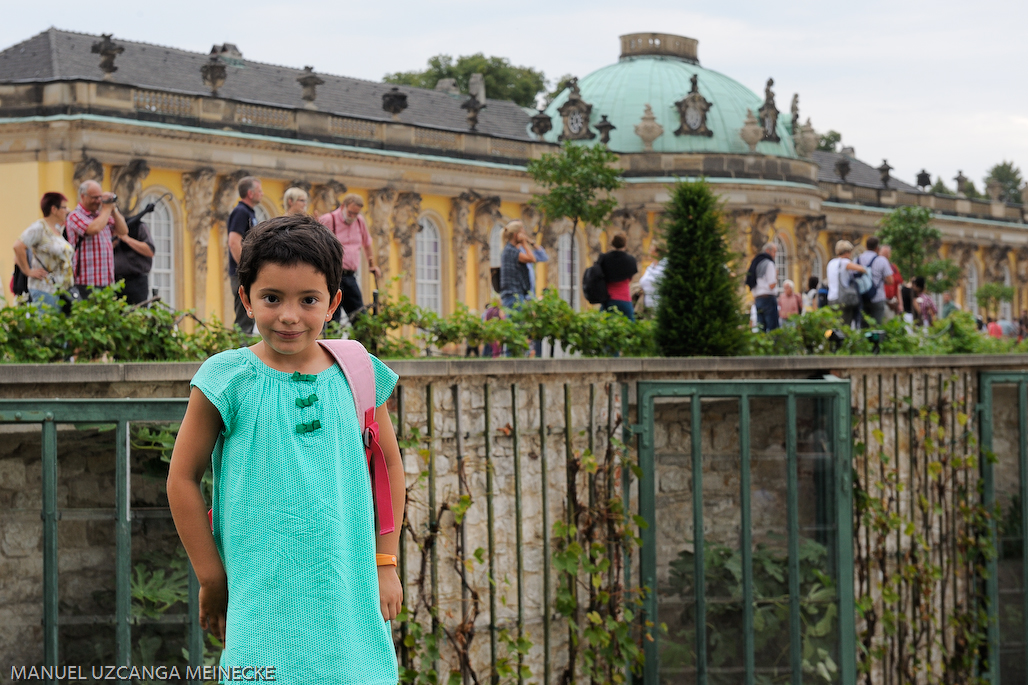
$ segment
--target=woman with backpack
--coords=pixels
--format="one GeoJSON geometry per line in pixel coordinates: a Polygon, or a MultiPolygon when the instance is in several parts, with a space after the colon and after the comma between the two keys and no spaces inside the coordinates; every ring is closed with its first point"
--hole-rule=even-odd
{"type": "Polygon", "coordinates": [[[71,289],[74,284],[72,261],[75,249],[63,238],[63,227],[69,213],[68,200],[63,194],[56,192],[46,192],[39,203],[44,217],[26,228],[14,245],[15,262],[18,268],[27,278],[27,290],[33,303],[49,305],[56,308],[60,306],[56,291],[71,289]]]}
{"type": "Polygon", "coordinates": [[[835,246],[836,259],[829,261],[826,270],[828,285],[828,306],[838,305],[842,309],[843,320],[846,325],[852,325],[853,321],[859,317],[861,296],[852,282],[851,272],[868,273],[864,267],[851,260],[853,244],[846,240],[839,240],[835,246]]]}
{"type": "Polygon", "coordinates": [[[627,239],[624,233],[617,233],[611,240],[611,250],[600,255],[597,261],[602,270],[607,287],[608,298],[602,304],[602,309],[620,311],[632,321],[636,320],[631,298],[629,285],[632,278],[638,271],[636,258],[625,251],[627,239]]]}

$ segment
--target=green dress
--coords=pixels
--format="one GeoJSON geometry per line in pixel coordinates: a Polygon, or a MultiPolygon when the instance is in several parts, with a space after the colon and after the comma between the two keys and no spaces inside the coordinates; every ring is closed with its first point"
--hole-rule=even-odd
{"type": "MultiPolygon", "coordinates": [[[[220,412],[224,425],[212,455],[214,537],[227,573],[229,595],[225,649],[221,658],[221,667],[275,667],[275,681],[288,684],[351,683],[365,685],[395,685],[399,677],[389,624],[381,619],[372,498],[369,473],[351,392],[338,364],[316,375],[289,374],[269,368],[248,347],[219,353],[206,361],[191,381],[220,412]]],[[[394,389],[398,376],[372,356],[376,382],[376,406],[384,403],[394,389]]]]}

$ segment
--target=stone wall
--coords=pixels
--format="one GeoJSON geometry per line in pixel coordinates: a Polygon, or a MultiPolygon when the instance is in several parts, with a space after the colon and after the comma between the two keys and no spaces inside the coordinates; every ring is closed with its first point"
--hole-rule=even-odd
{"type": "MultiPolygon", "coordinates": [[[[630,384],[629,417],[634,417],[634,381],[661,379],[799,379],[832,374],[852,380],[854,412],[861,417],[876,412],[878,382],[903,388],[912,383],[916,394],[942,377],[974,377],[979,370],[1025,370],[1028,356],[934,358],[795,358],[680,360],[438,360],[391,362],[402,379],[389,407],[401,418],[401,434],[410,439],[415,427],[425,439],[404,451],[410,498],[407,512],[415,534],[422,539],[428,526],[429,482],[434,482],[436,508],[459,497],[458,449],[472,500],[464,524],[466,557],[479,548],[487,551],[486,440],[488,435],[494,472],[494,531],[498,628],[515,629],[518,612],[514,436],[517,432],[521,481],[524,629],[534,644],[527,662],[536,679],[543,675],[542,457],[546,450],[549,524],[566,516],[565,384],[569,386],[572,450],[605,449],[608,423],[621,418],[620,383],[630,384]],[[485,388],[489,387],[490,409],[486,431],[485,388]],[[545,390],[545,405],[540,406],[539,386],[545,390]],[[428,427],[429,391],[433,426],[428,427]],[[608,390],[614,390],[608,415],[608,390]]],[[[59,433],[60,584],[62,616],[106,615],[113,605],[113,433],[64,426],[59,433]],[[87,521],[75,511],[106,511],[110,519],[87,521]]],[[[13,663],[41,663],[42,568],[39,430],[20,427],[0,442],[0,654],[13,663]]],[[[670,589],[670,566],[692,541],[689,400],[661,401],[657,415],[657,522],[661,617],[673,631],[685,628],[687,601],[670,589]]],[[[185,397],[196,364],[0,366],[0,394],[7,399],[49,397],[185,397]]],[[[738,402],[703,402],[704,531],[706,542],[737,550],[740,526],[738,402]]],[[[780,401],[754,399],[751,404],[753,542],[778,551],[784,546],[786,500],[784,406],[780,401]]],[[[165,506],[162,479],[145,476],[146,464],[139,461],[133,469],[133,563],[158,550],[171,551],[178,546],[173,527],[159,507],[165,506]]],[[[815,484],[826,466],[814,408],[798,402],[801,536],[816,540],[820,505],[815,484]]],[[[442,515],[436,567],[440,621],[447,627],[457,624],[462,614],[461,588],[453,564],[457,534],[451,513],[442,515]]],[[[472,665],[481,679],[488,671],[490,622],[487,565],[474,562],[468,578],[481,600],[471,652],[472,665]]],[[[89,645],[114,645],[110,625],[62,626],[62,647],[68,655],[89,645]]],[[[426,579],[418,584],[422,553],[408,536],[405,551],[407,603],[416,605],[422,592],[431,592],[431,561],[426,561],[426,579]]],[[[566,661],[567,626],[554,619],[551,634],[551,682],[556,682],[566,661]]],[[[442,669],[453,665],[453,651],[444,647],[442,669]]],[[[169,644],[180,638],[169,628],[162,635],[169,644]]],[[[973,395],[974,385],[960,392],[973,395]]]]}

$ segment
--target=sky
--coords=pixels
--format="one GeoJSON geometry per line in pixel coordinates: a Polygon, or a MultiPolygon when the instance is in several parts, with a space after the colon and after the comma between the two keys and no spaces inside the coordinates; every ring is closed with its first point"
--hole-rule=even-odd
{"type": "Polygon", "coordinates": [[[819,131],[838,130],[860,159],[877,166],[887,158],[894,176],[912,183],[922,167],[951,187],[960,170],[982,190],[982,179],[996,162],[1012,161],[1028,173],[1028,2],[984,0],[923,2],[868,0],[856,4],[795,0],[774,3],[725,0],[718,2],[575,0],[497,3],[450,0],[352,3],[322,0],[251,0],[244,4],[180,0],[173,4],[114,1],[92,4],[52,0],[6,14],[0,26],[0,46],[8,47],[52,26],[205,52],[215,43],[234,42],[248,59],[379,81],[386,73],[423,68],[431,55],[484,53],[508,58],[516,65],[532,66],[553,80],[567,73],[583,76],[618,59],[620,34],[652,30],[698,38],[700,65],[727,74],[761,95],[767,77],[774,77],[778,108],[787,112],[793,93],[799,93],[801,117],[819,131]]]}

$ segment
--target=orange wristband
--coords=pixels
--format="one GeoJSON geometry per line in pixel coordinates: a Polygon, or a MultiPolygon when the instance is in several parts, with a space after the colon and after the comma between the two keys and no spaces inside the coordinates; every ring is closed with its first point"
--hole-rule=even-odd
{"type": "Polygon", "coordinates": [[[396,555],[388,554],[376,554],[376,562],[377,566],[397,566],[397,559],[396,555]]]}

